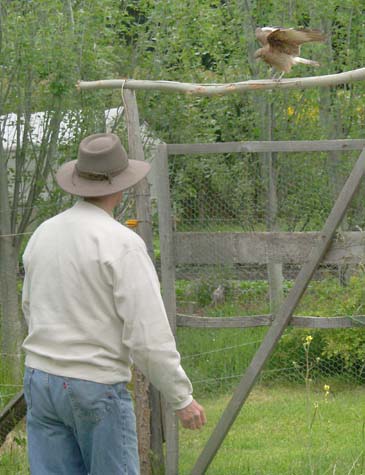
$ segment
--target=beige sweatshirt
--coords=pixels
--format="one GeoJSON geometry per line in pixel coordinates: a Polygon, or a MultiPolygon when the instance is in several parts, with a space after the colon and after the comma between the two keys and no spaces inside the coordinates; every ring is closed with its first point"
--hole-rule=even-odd
{"type": "Polygon", "coordinates": [[[23,311],[30,331],[23,344],[26,354],[26,365],[52,374],[110,384],[131,381],[130,365],[132,361],[162,393],[175,410],[185,407],[192,401],[192,386],[180,364],[180,360],[161,297],[158,278],[143,241],[137,234],[117,222],[105,211],[85,201],[79,201],[75,206],[43,223],[31,237],[23,256],[25,275],[23,290],[23,311]]]}

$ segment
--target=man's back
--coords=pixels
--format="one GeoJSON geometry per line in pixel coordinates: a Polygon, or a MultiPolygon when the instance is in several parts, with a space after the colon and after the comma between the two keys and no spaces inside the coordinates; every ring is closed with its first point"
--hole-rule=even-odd
{"type": "Polygon", "coordinates": [[[129,351],[122,346],[123,321],[116,311],[113,293],[113,282],[114,276],[112,263],[135,249],[144,252],[144,243],[136,234],[118,223],[103,210],[92,204],[81,200],[72,208],[43,223],[37,230],[29,243],[24,255],[29,311],[29,335],[23,344],[27,354],[27,365],[36,368],[70,377],[84,375],[85,379],[103,382],[118,382],[122,380],[129,380],[129,351]]]}

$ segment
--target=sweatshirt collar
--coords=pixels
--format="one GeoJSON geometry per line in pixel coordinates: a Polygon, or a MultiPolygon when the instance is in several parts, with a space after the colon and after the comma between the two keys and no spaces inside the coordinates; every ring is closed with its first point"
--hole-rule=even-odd
{"type": "Polygon", "coordinates": [[[76,209],[81,209],[90,212],[94,212],[92,213],[107,216],[114,220],[114,217],[111,215],[105,210],[93,204],[82,199],[79,199],[75,204],[73,207],[76,209]]]}

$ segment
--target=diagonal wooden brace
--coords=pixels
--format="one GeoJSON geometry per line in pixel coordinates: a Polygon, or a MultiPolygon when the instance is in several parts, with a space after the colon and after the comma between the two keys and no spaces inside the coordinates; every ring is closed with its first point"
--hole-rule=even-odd
{"type": "Polygon", "coordinates": [[[331,244],[337,228],[341,222],[353,198],[359,187],[365,172],[365,150],[364,148],[333,207],[319,236],[317,241],[297,277],[294,284],[282,306],[278,311],[261,345],[252,360],[208,441],[192,470],[191,475],[200,475],[204,474],[225,438],[230,428],[237,417],[257,378],[273,351],[276,345],[287,326],[317,267],[323,258],[331,244]]]}
{"type": "Polygon", "coordinates": [[[26,414],[26,405],[23,391],[21,391],[16,395],[12,399],[0,413],[0,446],[4,443],[7,436],[23,418],[26,414]]]}

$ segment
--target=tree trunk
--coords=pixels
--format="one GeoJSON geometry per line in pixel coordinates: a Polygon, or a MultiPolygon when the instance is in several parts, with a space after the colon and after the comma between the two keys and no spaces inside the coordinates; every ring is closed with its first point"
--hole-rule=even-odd
{"type": "Polygon", "coordinates": [[[20,349],[24,334],[23,326],[20,315],[17,288],[18,250],[15,245],[15,239],[12,235],[11,222],[11,211],[9,206],[8,193],[7,174],[4,149],[0,146],[0,306],[1,328],[1,347],[2,359],[13,382],[19,382],[21,377],[22,370],[21,366],[20,349]]]}

